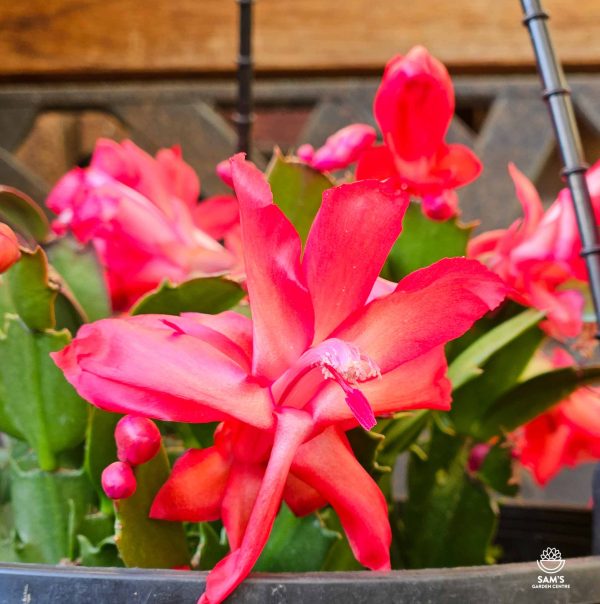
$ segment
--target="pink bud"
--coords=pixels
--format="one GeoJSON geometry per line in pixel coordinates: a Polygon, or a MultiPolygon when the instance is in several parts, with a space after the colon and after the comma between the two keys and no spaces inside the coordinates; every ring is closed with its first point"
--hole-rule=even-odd
{"type": "Polygon", "coordinates": [[[491,447],[488,443],[479,443],[474,446],[471,451],[468,461],[468,469],[472,472],[476,472],[479,470],[488,454],[491,447]]]}
{"type": "Polygon", "coordinates": [[[160,432],[154,422],[142,416],[126,415],[117,424],[115,431],[115,438],[117,446],[118,459],[133,466],[135,466],[145,463],[154,457],[160,448],[161,438],[160,432]]]}
{"type": "Polygon", "coordinates": [[[302,145],[298,148],[296,152],[296,156],[303,161],[310,164],[313,159],[315,150],[313,146],[307,143],[302,145]]]}
{"type": "Polygon", "coordinates": [[[458,215],[459,214],[458,205],[458,194],[453,190],[446,190],[437,195],[424,195],[422,198],[422,208],[424,215],[433,220],[440,221],[445,221],[458,215]]]}
{"type": "Polygon", "coordinates": [[[104,491],[109,498],[114,500],[123,499],[130,497],[135,493],[136,487],[136,479],[132,469],[129,465],[118,460],[106,467],[102,473],[101,482],[104,491]]]}

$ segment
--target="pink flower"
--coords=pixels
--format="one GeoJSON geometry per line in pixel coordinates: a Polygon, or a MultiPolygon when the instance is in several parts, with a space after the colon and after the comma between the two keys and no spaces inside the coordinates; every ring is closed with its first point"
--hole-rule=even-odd
{"type": "Polygon", "coordinates": [[[127,309],[142,295],[167,278],[176,283],[190,277],[224,273],[234,262],[234,256],[195,223],[195,214],[198,210],[199,181],[190,166],[182,160],[180,148],[163,149],[153,158],[130,141],[119,143],[101,139],[97,144],[89,167],[85,169],[76,168],[65,175],[57,184],[47,199],[47,206],[59,215],[54,225],[59,231],[69,227],[80,242],[92,241],[105,268],[114,308],[127,309]]]}
{"type": "Polygon", "coordinates": [[[405,56],[398,55],[387,63],[382,82],[375,97],[374,113],[382,133],[384,142],[367,150],[358,161],[357,178],[393,178],[397,186],[422,199],[424,213],[434,219],[445,219],[457,214],[455,189],[468,184],[478,177],[482,168],[478,159],[467,147],[455,144],[450,146],[444,140],[454,112],[455,104],[453,87],[447,69],[423,47],[417,45],[405,56]]]}
{"type": "Polygon", "coordinates": [[[190,314],[179,317],[153,315],[104,320],[83,327],[70,345],[53,357],[78,392],[93,404],[112,411],[127,412],[170,421],[197,422],[222,421],[212,448],[189,451],[180,459],[153,504],[153,518],[224,521],[232,552],[211,571],[201,603],[221,603],[251,570],[265,545],[282,499],[298,514],[307,514],[329,502],[337,511],[355,556],[365,566],[379,570],[389,569],[390,530],[385,499],[376,484],[353,456],[344,431],[356,426],[373,427],[376,417],[407,409],[449,409],[451,386],[447,378],[443,344],[465,332],[475,320],[500,303],[506,292],[501,280],[476,261],[460,258],[446,259],[406,277],[390,291],[379,283],[375,299],[368,301],[387,256],[399,233],[409,197],[378,181],[363,181],[327,190],[303,251],[294,227],[275,204],[263,174],[238,155],[232,159],[232,176],[240,206],[242,236],[252,320],[230,311],[215,316],[190,314]]]}
{"type": "Polygon", "coordinates": [[[323,146],[316,150],[310,144],[305,144],[299,147],[297,151],[298,157],[319,171],[332,171],[342,169],[357,161],[364,151],[371,147],[376,138],[376,132],[370,125],[356,123],[341,129],[329,137],[323,146]]]}
{"type": "Polygon", "coordinates": [[[13,264],[19,260],[20,256],[19,242],[13,230],[7,225],[3,223],[0,223],[0,273],[2,273],[9,269],[13,264]]]}
{"type": "Polygon", "coordinates": [[[585,277],[585,268],[579,255],[581,247],[574,212],[568,195],[564,190],[545,213],[535,186],[511,163],[508,170],[514,182],[517,196],[522,205],[524,216],[516,221],[507,229],[484,233],[470,241],[468,255],[479,259],[500,276],[512,289],[510,296],[519,303],[537,308],[547,313],[547,321],[541,324],[549,334],[558,338],[575,337],[581,332],[582,322],[583,297],[580,292],[564,287],[570,280],[585,277]]]}
{"type": "MultiPolygon", "coordinates": [[[[524,426],[517,438],[520,462],[531,470],[538,483],[545,484],[565,466],[574,466],[583,462],[600,459],[600,388],[581,387],[563,401],[524,426]]],[[[557,349],[551,363],[555,367],[570,366],[575,363],[568,353],[557,349]]]]}

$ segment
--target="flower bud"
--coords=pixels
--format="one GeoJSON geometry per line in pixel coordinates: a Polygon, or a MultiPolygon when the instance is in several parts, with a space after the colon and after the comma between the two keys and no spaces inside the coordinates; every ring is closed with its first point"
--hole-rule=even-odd
{"type": "Polygon", "coordinates": [[[477,472],[481,467],[490,450],[491,446],[486,443],[477,443],[472,449],[468,461],[468,467],[469,471],[473,472],[477,472]]]}
{"type": "Polygon", "coordinates": [[[3,223],[0,223],[0,273],[2,273],[9,269],[20,257],[19,245],[18,240],[15,234],[9,226],[3,223]]]}
{"type": "Polygon", "coordinates": [[[153,458],[160,448],[161,438],[160,432],[154,422],[147,418],[141,416],[127,415],[117,422],[115,433],[115,438],[117,446],[117,455],[120,461],[136,466],[147,462],[153,458]]]}
{"type": "Polygon", "coordinates": [[[135,493],[136,487],[136,479],[132,469],[129,465],[118,460],[106,467],[102,473],[101,482],[104,491],[109,498],[114,500],[123,499],[130,497],[135,493]]]}

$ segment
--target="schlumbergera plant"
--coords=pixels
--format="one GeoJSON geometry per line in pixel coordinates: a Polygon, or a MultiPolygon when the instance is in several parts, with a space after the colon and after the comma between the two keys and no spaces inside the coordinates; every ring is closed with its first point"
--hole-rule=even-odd
{"type": "MultiPolygon", "coordinates": [[[[509,169],[524,215],[506,229],[473,235],[474,225],[460,224],[457,188],[470,184],[482,169],[471,150],[445,141],[454,110],[454,92],[446,68],[421,47],[389,61],[373,105],[376,125],[352,124],[332,135],[320,149],[305,144],[288,157],[276,151],[265,174],[239,154],[219,164],[216,171],[232,192],[200,201],[199,179],[175,147],[150,156],[131,142],[98,141],[89,166],[72,170],[58,182],[45,203],[56,216],[51,224],[35,202],[11,188],[0,188],[0,429],[3,433],[0,480],[0,558],[11,561],[210,570],[200,602],[221,603],[251,571],[300,571],[437,567],[491,563],[502,553],[493,544],[500,500],[517,494],[521,467],[543,484],[564,466],[600,457],[600,390],[593,388],[600,366],[577,365],[566,344],[581,360],[593,341],[584,322],[586,278],[571,201],[566,189],[546,211],[533,185],[512,165],[509,169]],[[408,457],[406,495],[399,499],[392,487],[392,469],[401,453],[408,457]]],[[[596,209],[600,215],[600,167],[590,169],[589,182],[596,209]]]]}

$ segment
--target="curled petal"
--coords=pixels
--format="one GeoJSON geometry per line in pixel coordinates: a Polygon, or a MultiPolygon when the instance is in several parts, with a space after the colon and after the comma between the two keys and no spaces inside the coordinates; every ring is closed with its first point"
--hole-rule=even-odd
{"type": "Polygon", "coordinates": [[[177,460],[166,483],[162,486],[155,498],[150,511],[150,517],[156,519],[178,521],[200,522],[218,520],[221,515],[221,507],[230,470],[230,464],[214,446],[206,449],[191,449],[177,460]]]}

